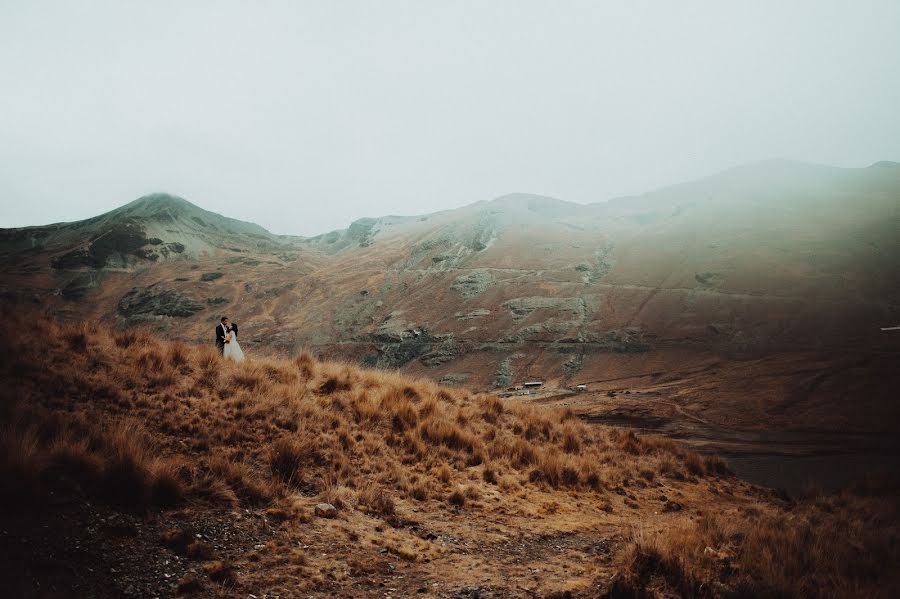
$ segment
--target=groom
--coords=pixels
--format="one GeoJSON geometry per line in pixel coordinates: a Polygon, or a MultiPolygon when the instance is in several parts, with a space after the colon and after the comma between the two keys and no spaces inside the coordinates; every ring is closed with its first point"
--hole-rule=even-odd
{"type": "Polygon", "coordinates": [[[220,325],[216,326],[216,338],[215,340],[216,346],[220,354],[224,354],[224,345],[227,343],[226,336],[228,332],[228,318],[223,316],[220,321],[220,325]]]}

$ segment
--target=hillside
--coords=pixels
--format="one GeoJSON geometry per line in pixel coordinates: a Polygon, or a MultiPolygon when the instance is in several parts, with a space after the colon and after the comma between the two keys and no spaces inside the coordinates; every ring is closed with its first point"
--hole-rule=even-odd
{"type": "MultiPolygon", "coordinates": [[[[98,288],[106,275],[111,272],[127,272],[175,260],[194,259],[217,250],[267,252],[285,250],[289,239],[272,235],[260,226],[225,217],[202,209],[181,198],[167,194],[158,193],[142,197],[110,212],[87,220],[18,229],[0,230],[0,254],[6,273],[12,276],[42,275],[40,281],[52,280],[59,288],[55,291],[68,300],[77,300],[98,288]]],[[[13,297],[21,297],[17,289],[7,287],[3,292],[13,297]]]]}
{"type": "Polygon", "coordinates": [[[586,597],[706,597],[897,596],[897,495],[849,495],[792,500],[733,478],[719,459],[701,457],[668,440],[583,424],[566,411],[518,405],[425,380],[299,356],[292,360],[256,358],[239,366],[223,362],[212,347],[164,341],[146,329],[114,330],[88,323],[64,323],[22,312],[1,314],[8,341],[0,367],[0,444],[0,558],[5,563],[3,587],[14,596],[95,597],[197,596],[586,597]]]}
{"type": "MultiPolygon", "coordinates": [[[[482,390],[500,389],[530,379],[545,380],[550,388],[588,382],[601,400],[611,390],[661,392],[666,400],[719,426],[894,433],[899,414],[891,398],[900,382],[895,366],[900,335],[885,335],[879,328],[900,323],[900,164],[879,163],[866,168],[850,169],[768,160],[638,196],[584,206],[522,192],[427,216],[362,218],[347,229],[308,239],[274,237],[253,226],[219,218],[181,200],[154,196],[84,223],[2,232],[3,295],[21,304],[38,303],[59,316],[97,320],[114,326],[148,325],[164,337],[205,342],[223,312],[241,324],[247,346],[256,354],[289,356],[304,348],[327,358],[343,359],[482,390]],[[145,245],[107,255],[103,240],[124,223],[143,227],[145,245]],[[748,403],[746,384],[752,378],[758,397],[748,403]],[[845,401],[849,390],[866,405],[845,401]],[[102,269],[92,262],[106,255],[102,269]]],[[[670,409],[664,418],[682,418],[670,409]]]]}

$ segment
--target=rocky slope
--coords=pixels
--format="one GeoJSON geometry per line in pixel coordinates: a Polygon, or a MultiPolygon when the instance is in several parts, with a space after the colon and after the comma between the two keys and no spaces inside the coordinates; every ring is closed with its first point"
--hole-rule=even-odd
{"type": "MultiPolygon", "coordinates": [[[[853,412],[842,399],[849,388],[876,408],[859,418],[862,428],[896,421],[888,397],[897,377],[892,367],[899,342],[879,330],[900,320],[900,165],[882,162],[860,170],[769,160],[639,196],[585,206],[527,194],[515,194],[428,216],[365,218],[345,229],[310,239],[278,238],[253,225],[225,219],[171,197],[149,197],[85,222],[0,233],[5,296],[40,302],[58,314],[121,324],[143,323],[170,337],[205,341],[222,312],[239,322],[249,352],[290,355],[302,348],[372,366],[398,368],[441,381],[492,390],[532,378],[563,386],[579,382],[685,380],[675,395],[685,405],[698,400],[703,384],[692,372],[715,373],[718,365],[778,356],[810,368],[765,379],[764,397],[745,406],[746,390],[716,389],[716,402],[731,406],[720,419],[765,425],[785,412],[806,426],[843,427],[853,412]],[[850,355],[858,367],[833,373],[833,365],[850,355]]],[[[760,374],[772,373],[771,362],[762,361],[760,374]]]]}

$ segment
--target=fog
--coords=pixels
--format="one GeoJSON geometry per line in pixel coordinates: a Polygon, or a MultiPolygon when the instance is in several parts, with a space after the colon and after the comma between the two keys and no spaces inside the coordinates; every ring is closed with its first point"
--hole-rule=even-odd
{"type": "Polygon", "coordinates": [[[609,2],[525,1],[118,2],[2,2],[0,10],[0,228],[88,218],[155,190],[178,194],[207,209],[260,224],[277,233],[315,234],[343,227],[356,217],[431,212],[515,192],[539,193],[577,202],[594,202],[703,176],[738,164],[777,157],[849,167],[900,158],[900,1],[609,2]]]}

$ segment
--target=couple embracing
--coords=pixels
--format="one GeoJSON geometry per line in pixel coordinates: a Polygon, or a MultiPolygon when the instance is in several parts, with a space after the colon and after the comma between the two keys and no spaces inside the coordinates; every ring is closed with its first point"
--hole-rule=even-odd
{"type": "Polygon", "coordinates": [[[229,323],[228,317],[222,317],[220,323],[216,328],[216,345],[221,355],[228,359],[241,363],[244,359],[244,355],[239,344],[237,339],[238,333],[238,328],[237,323],[229,323]]]}

